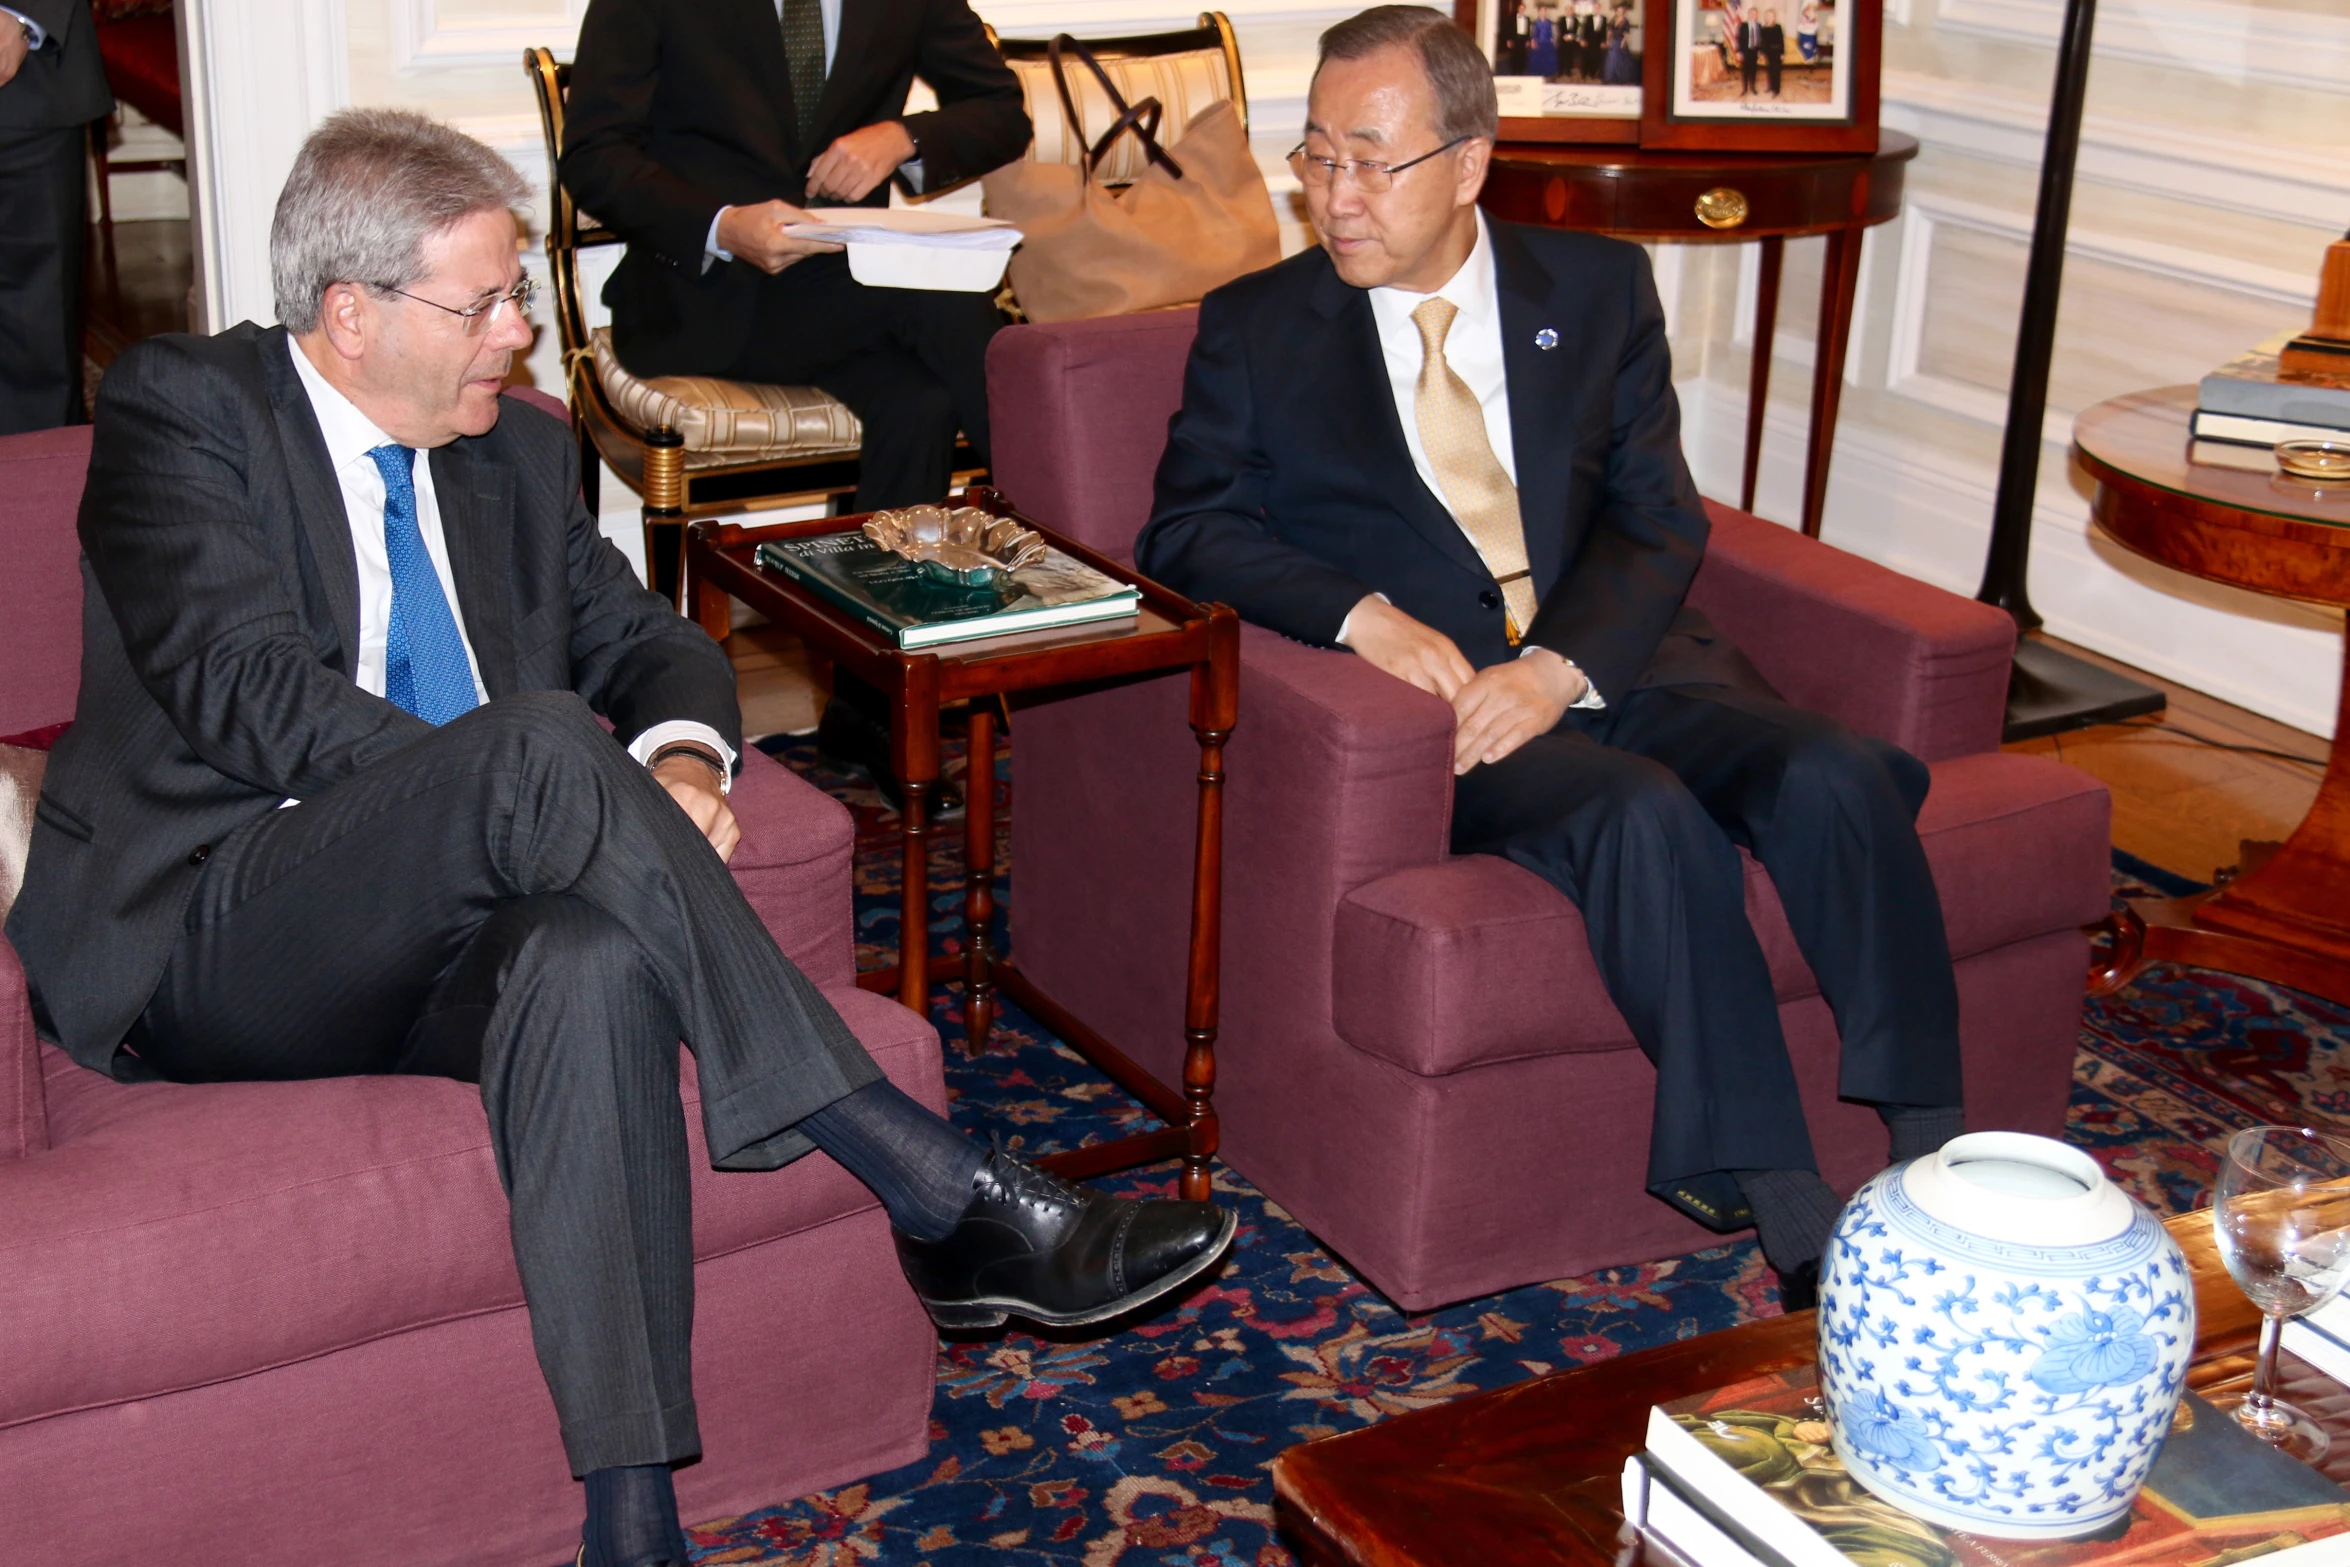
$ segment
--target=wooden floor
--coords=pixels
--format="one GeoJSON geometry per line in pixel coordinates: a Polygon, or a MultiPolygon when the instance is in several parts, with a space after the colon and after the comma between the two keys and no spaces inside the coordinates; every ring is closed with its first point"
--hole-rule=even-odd
{"type": "Polygon", "coordinates": [[[2053,644],[2079,656],[2163,688],[2171,705],[2158,719],[2140,720],[2014,744],[2007,749],[2054,757],[2098,777],[2112,791],[2114,846],[2149,862],[2197,880],[2209,880],[2216,869],[2237,864],[2242,840],[2282,840],[2300,820],[2316,794],[2327,748],[2323,739],[2063,643],[2053,644]],[[2221,749],[2193,738],[2288,753],[2302,761],[2221,749]]]}

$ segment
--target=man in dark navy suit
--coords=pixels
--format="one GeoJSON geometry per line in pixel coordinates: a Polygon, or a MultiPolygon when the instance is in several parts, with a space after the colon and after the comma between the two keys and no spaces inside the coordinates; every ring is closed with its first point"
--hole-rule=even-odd
{"type": "Polygon", "coordinates": [[[1608,989],[1660,1073],[1647,1181],[1653,1193],[1719,1229],[1754,1223],[1789,1305],[1806,1304],[1838,1200],[1817,1175],[1764,957],[1745,915],[1739,845],[1767,867],[1843,1035],[1842,1094],[1878,1106],[1899,1159],[1932,1149],[1961,1128],[1956,991],[1936,893],[1914,826],[1929,773],[1900,749],[1789,706],[1685,598],[1709,525],[1682,456],[1663,316],[1643,252],[1613,239],[1491,222],[1476,209],[1497,125],[1490,71],[1469,38],[1433,9],[1382,5],[1326,32],[1296,166],[1322,246],[1208,295],[1137,561],[1154,577],[1300,641],[1348,649],[1456,709],[1454,849],[1500,854],[1542,875],[1580,906],[1608,989]]]}

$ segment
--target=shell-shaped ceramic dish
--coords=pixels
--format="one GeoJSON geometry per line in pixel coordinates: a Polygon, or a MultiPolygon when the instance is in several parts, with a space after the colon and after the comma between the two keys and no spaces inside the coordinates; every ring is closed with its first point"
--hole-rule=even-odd
{"type": "Polygon", "coordinates": [[[967,587],[1005,589],[1013,572],[1042,558],[1047,548],[1041,537],[1015,520],[998,517],[974,507],[921,506],[876,512],[861,530],[882,547],[923,564],[937,578],[967,587]]]}

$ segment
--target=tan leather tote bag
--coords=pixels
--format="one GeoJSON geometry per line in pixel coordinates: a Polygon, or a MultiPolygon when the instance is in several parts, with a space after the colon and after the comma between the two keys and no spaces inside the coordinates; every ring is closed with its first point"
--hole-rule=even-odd
{"type": "Polygon", "coordinates": [[[1129,105],[1089,49],[1066,33],[1053,38],[1048,58],[1072,135],[1084,145],[1084,131],[1065,74],[1063,54],[1074,54],[1099,80],[1118,116],[1100,139],[1086,146],[1083,166],[1022,161],[983,178],[985,211],[1018,224],[1026,238],[1011,259],[1009,277],[1015,297],[1028,319],[1045,322],[1104,316],[1192,302],[1219,285],[1280,260],[1278,233],[1270,196],[1233,102],[1219,100],[1195,116],[1172,147],[1161,147],[1158,135],[1161,107],[1156,97],[1129,105]],[[1094,177],[1122,136],[1138,138],[1146,156],[1140,176],[1120,189],[1094,177]]]}

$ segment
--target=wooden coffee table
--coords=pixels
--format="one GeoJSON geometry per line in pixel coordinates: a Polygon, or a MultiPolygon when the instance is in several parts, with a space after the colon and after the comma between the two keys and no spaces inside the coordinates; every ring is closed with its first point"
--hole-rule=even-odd
{"type": "MultiPolygon", "coordinates": [[[[1625,1458],[1642,1449],[1649,1406],[1814,1360],[1815,1313],[1768,1319],[1540,1378],[1288,1449],[1273,1464],[1284,1535],[1309,1564],[1360,1567],[1640,1567],[1638,1542],[1623,1539],[1619,1480],[1625,1458]]],[[[2198,1309],[2197,1355],[2188,1383],[2205,1394],[2249,1379],[2260,1318],[2218,1260],[2208,1211],[2169,1222],[2190,1263],[2198,1309]]],[[[2350,1484],[2350,1391],[2289,1355],[2280,1358],[2281,1391],[2337,1435],[2324,1472],[2350,1484]]]]}
{"type": "MultiPolygon", "coordinates": [[[[998,989],[1145,1104],[1166,1126],[1038,1160],[1063,1177],[1079,1178],[1181,1156],[1183,1196],[1205,1201],[1219,1134],[1212,1102],[1219,999],[1222,751],[1237,716],[1238,619],[1227,606],[1194,604],[1075,542],[1022,518],[1064,552],[1142,591],[1139,617],[901,652],[890,638],[754,559],[761,542],[854,530],[862,515],[754,526],[705,518],[689,525],[683,571],[696,619],[721,641],[730,633],[729,594],[801,637],[812,649],[886,693],[892,707],[892,759],[906,796],[901,818],[902,898],[898,965],[858,975],[861,988],[896,993],[903,1004],[926,1016],[930,982],[929,803],[940,774],[941,703],[970,698],[963,954],[966,1040],[975,1051],[985,1046],[998,989]],[[1199,745],[1198,806],[1180,1089],[1161,1082],[993,951],[995,811],[995,697],[1177,669],[1191,672],[1190,724],[1199,745]]],[[[962,503],[1016,516],[995,491],[973,486],[962,503]]]]}

